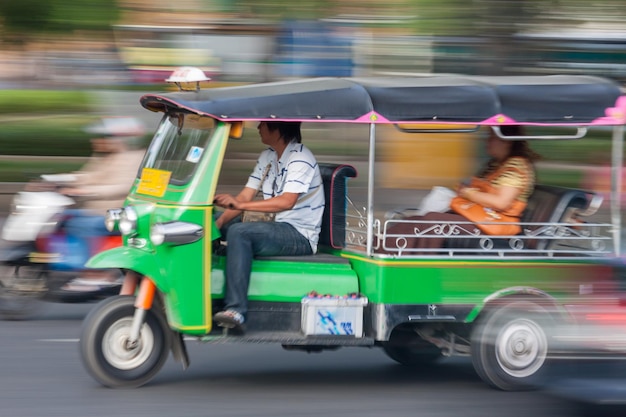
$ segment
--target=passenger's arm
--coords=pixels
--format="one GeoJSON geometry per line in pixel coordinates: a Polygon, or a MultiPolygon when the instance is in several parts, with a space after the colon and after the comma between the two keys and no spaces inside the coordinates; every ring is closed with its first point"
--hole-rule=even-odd
{"type": "Polygon", "coordinates": [[[509,208],[521,194],[522,190],[518,188],[509,186],[494,186],[491,193],[483,192],[474,188],[466,187],[459,188],[459,195],[464,198],[472,202],[479,204],[483,206],[492,208],[499,211],[503,211],[509,208]]]}

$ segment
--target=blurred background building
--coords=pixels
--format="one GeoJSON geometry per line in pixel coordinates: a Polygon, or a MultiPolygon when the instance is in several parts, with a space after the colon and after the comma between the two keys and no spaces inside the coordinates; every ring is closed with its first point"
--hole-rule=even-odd
{"type": "Polygon", "coordinates": [[[626,81],[626,12],[622,0],[392,0],[385,2],[366,0],[302,0],[298,2],[279,0],[95,0],[88,2],[76,0],[3,0],[0,7],[0,80],[69,84],[129,84],[160,83],[176,66],[191,65],[201,67],[216,81],[232,82],[265,81],[293,77],[439,73],[498,74],[534,74],[575,73],[606,76],[622,82],[626,81]]]}

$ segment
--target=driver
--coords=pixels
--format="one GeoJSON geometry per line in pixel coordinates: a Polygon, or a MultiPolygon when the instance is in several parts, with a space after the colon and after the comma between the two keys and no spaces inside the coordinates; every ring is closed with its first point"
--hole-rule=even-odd
{"type": "Polygon", "coordinates": [[[325,200],[320,170],[313,153],[301,143],[300,122],[262,122],[257,125],[261,141],[270,148],[262,152],[246,185],[237,196],[221,194],[215,196],[215,204],[227,209],[215,220],[227,242],[226,255],[226,286],[224,310],[215,314],[214,319],[219,326],[243,330],[248,307],[247,298],[253,256],[270,256],[309,255],[316,252],[321,226],[325,200]],[[253,210],[269,213],[276,213],[275,221],[240,222],[241,210],[253,210]],[[262,190],[263,200],[253,201],[258,189],[262,190]]]}

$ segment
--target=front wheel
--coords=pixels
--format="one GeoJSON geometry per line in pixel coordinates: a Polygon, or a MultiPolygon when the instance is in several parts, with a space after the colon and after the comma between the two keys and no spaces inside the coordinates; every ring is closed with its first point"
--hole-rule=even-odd
{"type": "Polygon", "coordinates": [[[547,311],[536,303],[527,301],[515,301],[490,310],[485,317],[479,321],[472,333],[471,344],[471,356],[474,367],[479,376],[487,383],[493,387],[508,391],[531,389],[537,386],[546,367],[549,350],[549,338],[547,334],[547,329],[551,320],[547,311]]]}
{"type": "Polygon", "coordinates": [[[83,364],[92,377],[105,386],[113,388],[131,388],[140,386],[152,379],[165,363],[170,349],[170,334],[164,315],[154,308],[146,312],[145,321],[141,328],[138,343],[131,347],[128,342],[135,309],[133,296],[117,296],[103,301],[92,310],[83,322],[80,340],[80,351],[83,364]]]}

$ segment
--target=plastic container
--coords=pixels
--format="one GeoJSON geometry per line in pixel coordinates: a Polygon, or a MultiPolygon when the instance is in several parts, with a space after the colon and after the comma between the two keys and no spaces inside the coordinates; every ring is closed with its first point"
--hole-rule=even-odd
{"type": "Polygon", "coordinates": [[[324,298],[311,298],[307,297],[302,299],[302,317],[301,324],[302,330],[305,335],[340,335],[353,336],[359,338],[363,336],[363,307],[368,304],[367,298],[342,298],[338,297],[324,298]]]}

